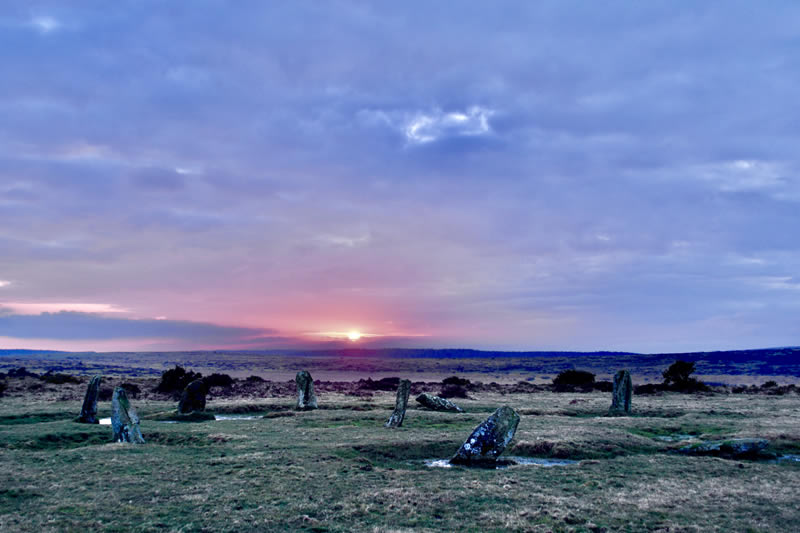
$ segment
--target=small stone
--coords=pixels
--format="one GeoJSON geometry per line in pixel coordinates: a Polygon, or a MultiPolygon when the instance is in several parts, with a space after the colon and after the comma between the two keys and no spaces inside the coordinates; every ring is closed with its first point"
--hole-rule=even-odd
{"type": "Polygon", "coordinates": [[[112,412],[111,421],[114,442],[121,442],[138,444],[142,444],[145,442],[139,428],[139,418],[136,412],[130,404],[125,390],[121,387],[115,387],[112,398],[112,412]]]}
{"type": "Polygon", "coordinates": [[[688,455],[713,456],[731,459],[746,458],[754,458],[758,456],[764,448],[768,447],[769,441],[765,439],[738,438],[733,439],[714,441],[709,441],[691,445],[680,449],[680,452],[688,455]]]}
{"type": "Polygon", "coordinates": [[[426,393],[421,393],[416,399],[416,401],[426,408],[437,411],[454,412],[462,412],[464,410],[449,400],[426,393]]]}
{"type": "Polygon", "coordinates": [[[498,456],[502,453],[513,438],[520,420],[519,416],[512,408],[505,406],[498,409],[486,420],[476,428],[454,456],[450,460],[450,464],[456,464],[476,466],[495,466],[498,456]]]}
{"type": "Polygon", "coordinates": [[[401,380],[398,386],[394,411],[384,426],[394,428],[401,427],[405,416],[410,390],[411,384],[410,380],[401,380]]]}
{"type": "Polygon", "coordinates": [[[314,390],[313,379],[308,371],[303,370],[297,373],[296,379],[298,398],[297,400],[296,409],[301,410],[312,410],[318,408],[317,399],[314,390]]]}
{"type": "Polygon", "coordinates": [[[97,418],[97,403],[101,379],[101,375],[95,375],[89,382],[82,407],[80,415],[77,421],[81,423],[92,424],[99,424],[99,420],[97,418]]]}
{"type": "Polygon", "coordinates": [[[187,414],[196,411],[204,411],[206,404],[206,400],[207,388],[205,382],[201,379],[197,379],[188,384],[184,390],[178,405],[178,412],[182,414],[187,414]]]}
{"type": "Polygon", "coordinates": [[[613,381],[612,404],[610,408],[610,413],[625,414],[630,413],[631,409],[632,389],[633,391],[632,380],[630,374],[627,370],[620,370],[615,375],[613,381]]]}

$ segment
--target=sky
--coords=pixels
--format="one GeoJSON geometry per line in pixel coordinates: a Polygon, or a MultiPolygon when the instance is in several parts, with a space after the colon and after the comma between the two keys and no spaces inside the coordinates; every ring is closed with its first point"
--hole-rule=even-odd
{"type": "Polygon", "coordinates": [[[0,347],[102,351],[351,347],[451,347],[506,350],[614,350],[668,352],[800,345],[800,4],[792,1],[513,2],[219,1],[70,1],[4,0],[0,6],[0,347]]]}

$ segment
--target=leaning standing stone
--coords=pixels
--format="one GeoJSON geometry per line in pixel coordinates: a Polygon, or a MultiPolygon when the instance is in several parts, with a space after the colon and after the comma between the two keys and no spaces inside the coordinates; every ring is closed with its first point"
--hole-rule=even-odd
{"type": "Polygon", "coordinates": [[[476,428],[454,456],[449,460],[453,464],[484,466],[491,466],[495,464],[499,455],[503,452],[514,435],[520,420],[519,416],[512,408],[505,406],[498,409],[485,421],[476,428]]]}
{"type": "Polygon", "coordinates": [[[421,393],[415,400],[423,406],[431,410],[453,412],[462,412],[464,410],[449,400],[426,393],[421,393]]]}
{"type": "Polygon", "coordinates": [[[139,419],[137,414],[131,406],[124,388],[116,387],[113,393],[112,400],[112,411],[111,422],[114,442],[125,442],[129,443],[140,444],[145,442],[139,428],[139,419]]]}
{"type": "Polygon", "coordinates": [[[621,370],[614,375],[613,383],[612,404],[609,410],[613,413],[630,413],[631,409],[632,390],[633,388],[630,373],[626,370],[621,370]]]}
{"type": "Polygon", "coordinates": [[[81,423],[93,424],[97,424],[100,422],[97,418],[97,403],[99,392],[99,387],[101,379],[101,375],[95,375],[89,382],[80,415],[77,421],[81,423]]]}
{"type": "Polygon", "coordinates": [[[309,372],[304,370],[297,373],[296,380],[298,396],[296,408],[300,410],[309,410],[318,409],[317,400],[314,391],[313,380],[309,372]]]}
{"type": "Polygon", "coordinates": [[[191,382],[185,387],[178,405],[178,412],[184,414],[196,411],[204,411],[206,404],[206,400],[207,388],[205,383],[202,379],[198,379],[191,382]]]}
{"type": "Polygon", "coordinates": [[[402,426],[406,411],[410,390],[411,383],[410,380],[401,380],[398,385],[395,408],[394,411],[384,426],[394,428],[402,426]]]}

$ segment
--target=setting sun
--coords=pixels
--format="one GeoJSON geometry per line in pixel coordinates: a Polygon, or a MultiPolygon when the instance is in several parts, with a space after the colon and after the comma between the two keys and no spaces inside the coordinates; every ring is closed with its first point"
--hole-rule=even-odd
{"type": "Polygon", "coordinates": [[[355,331],[352,331],[348,332],[347,337],[350,341],[355,341],[359,340],[362,336],[361,332],[355,331]]]}

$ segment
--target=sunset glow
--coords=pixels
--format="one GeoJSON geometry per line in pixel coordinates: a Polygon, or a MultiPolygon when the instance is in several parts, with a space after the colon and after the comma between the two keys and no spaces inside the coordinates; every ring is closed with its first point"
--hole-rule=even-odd
{"type": "Polygon", "coordinates": [[[358,341],[362,336],[361,332],[355,331],[350,331],[347,335],[348,339],[351,341],[358,341]]]}

